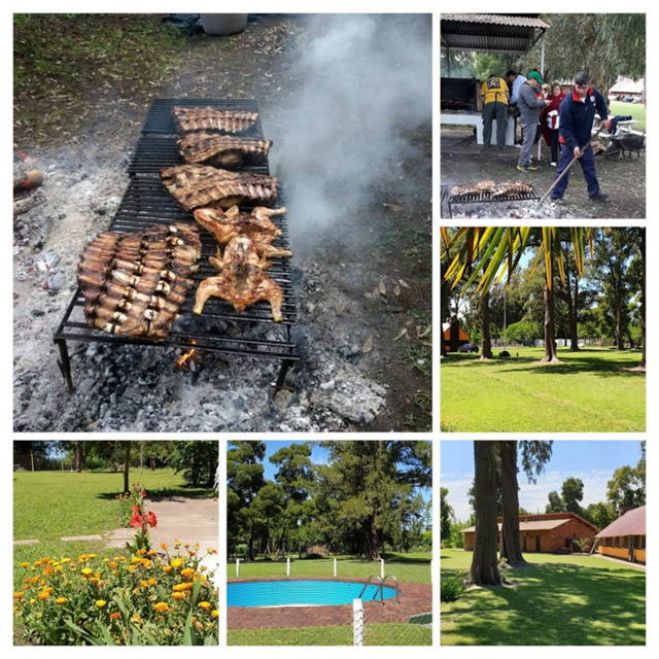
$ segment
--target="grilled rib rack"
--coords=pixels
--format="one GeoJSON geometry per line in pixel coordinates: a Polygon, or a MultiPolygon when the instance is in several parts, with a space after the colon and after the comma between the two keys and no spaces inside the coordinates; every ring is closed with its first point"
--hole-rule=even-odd
{"type": "MultiPolygon", "coordinates": [[[[282,323],[273,323],[269,303],[261,301],[238,314],[229,303],[216,299],[209,299],[201,316],[191,314],[196,286],[190,291],[168,336],[163,340],[119,336],[96,330],[87,324],[84,314],[84,299],[77,289],[53,337],[60,354],[59,365],[70,392],[74,391],[68,342],[97,342],[116,345],[143,345],[205,350],[229,354],[272,358],[282,361],[274,390],[281,388],[287,371],[299,357],[291,337],[291,327],[297,318],[292,292],[289,259],[274,259],[268,273],[283,288],[282,323]]],[[[183,211],[165,189],[158,175],[160,169],[173,163],[164,158],[158,167],[156,158],[137,160],[137,150],[128,172],[132,175],[128,187],[109,228],[118,231],[138,231],[154,224],[170,224],[174,222],[189,222],[197,226],[191,214],[183,211]]],[[[148,135],[143,134],[138,143],[143,145],[143,152],[156,154],[161,147],[165,154],[169,152],[163,142],[169,139],[176,153],[176,134],[166,135],[156,133],[155,129],[176,130],[172,120],[166,121],[175,105],[194,105],[257,111],[255,101],[238,101],[155,99],[148,113],[143,130],[152,129],[148,135]],[[153,150],[147,142],[154,141],[153,150]]],[[[202,252],[198,271],[193,277],[196,283],[216,273],[208,262],[208,257],[215,254],[217,246],[212,236],[201,227],[202,252]]],[[[277,247],[288,248],[288,234],[284,215],[271,218],[283,232],[273,243],[277,247]]],[[[268,161],[261,165],[249,167],[250,172],[269,174],[268,161]]],[[[261,138],[259,123],[255,136],[261,138]]],[[[280,197],[277,204],[284,205],[280,197]]]]}
{"type": "Polygon", "coordinates": [[[513,195],[509,195],[502,197],[493,197],[487,193],[470,193],[459,195],[451,195],[447,186],[443,185],[441,189],[441,195],[442,207],[448,209],[448,217],[452,218],[453,205],[458,204],[497,203],[513,203],[523,201],[530,201],[539,200],[540,197],[532,186],[532,192],[520,192],[513,195]]]}

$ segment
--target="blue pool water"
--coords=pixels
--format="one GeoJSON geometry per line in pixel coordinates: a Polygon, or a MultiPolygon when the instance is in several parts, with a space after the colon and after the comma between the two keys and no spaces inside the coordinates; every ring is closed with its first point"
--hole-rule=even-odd
{"type": "MultiPolygon", "coordinates": [[[[228,584],[228,607],[302,606],[327,605],[340,605],[351,604],[353,600],[359,598],[365,583],[357,582],[322,580],[273,580],[265,581],[237,582],[228,584]]],[[[379,600],[379,590],[377,586],[370,583],[362,597],[363,601],[379,600]]],[[[390,599],[396,596],[397,592],[395,588],[384,587],[384,599],[390,599]]]]}

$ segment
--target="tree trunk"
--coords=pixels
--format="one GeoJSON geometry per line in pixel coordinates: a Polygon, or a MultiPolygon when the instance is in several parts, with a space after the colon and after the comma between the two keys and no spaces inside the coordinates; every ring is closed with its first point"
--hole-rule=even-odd
{"type": "Polygon", "coordinates": [[[81,473],[83,466],[83,449],[81,441],[76,441],[74,445],[75,449],[75,470],[77,473],[81,473]]]}
{"type": "Polygon", "coordinates": [[[639,229],[641,236],[640,240],[641,264],[641,269],[642,273],[641,280],[640,303],[640,318],[641,332],[642,354],[641,367],[645,368],[646,364],[646,321],[645,317],[646,293],[645,289],[646,277],[646,255],[645,242],[646,238],[645,229],[639,229]]]}
{"type": "Polygon", "coordinates": [[[457,352],[459,345],[459,322],[457,316],[453,316],[450,320],[450,351],[454,353],[457,352]]]}
{"type": "Polygon", "coordinates": [[[620,303],[620,299],[616,299],[616,310],[615,333],[615,344],[617,350],[624,350],[624,341],[623,336],[622,317],[621,319],[622,312],[620,303]]]}
{"type": "Polygon", "coordinates": [[[544,290],[544,331],[545,355],[541,361],[545,363],[559,363],[556,350],[553,292],[545,281],[544,290]]]}
{"type": "Polygon", "coordinates": [[[123,482],[123,489],[124,493],[128,493],[130,490],[129,476],[132,441],[125,441],[124,452],[123,482]]]}
{"type": "Polygon", "coordinates": [[[489,292],[486,292],[482,295],[479,307],[480,311],[481,345],[481,359],[492,359],[493,357],[491,345],[490,326],[489,292]]]}
{"type": "Polygon", "coordinates": [[[499,441],[499,447],[501,460],[502,482],[501,488],[503,515],[501,553],[502,558],[506,559],[510,566],[519,566],[527,564],[521,552],[519,525],[519,504],[517,472],[517,441],[499,441]]]}
{"type": "Polygon", "coordinates": [[[568,306],[569,312],[570,351],[579,351],[578,334],[578,277],[575,277],[574,284],[574,291],[568,290],[569,298],[568,306]]]}
{"type": "Polygon", "coordinates": [[[474,548],[470,573],[470,580],[473,584],[482,585],[500,585],[501,579],[497,562],[497,518],[496,514],[497,498],[495,453],[495,441],[474,441],[475,474],[474,485],[474,503],[476,522],[474,548]]]}

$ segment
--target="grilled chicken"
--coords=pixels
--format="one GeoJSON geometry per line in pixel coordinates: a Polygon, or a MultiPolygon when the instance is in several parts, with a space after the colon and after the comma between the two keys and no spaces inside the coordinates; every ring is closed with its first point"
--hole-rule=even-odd
{"type": "Polygon", "coordinates": [[[289,250],[278,248],[271,244],[273,240],[283,233],[269,218],[273,216],[282,215],[287,212],[287,208],[271,209],[264,207],[255,207],[250,213],[240,212],[238,206],[233,206],[225,212],[220,209],[204,208],[195,210],[193,214],[197,222],[213,235],[218,244],[222,246],[239,235],[246,235],[250,237],[259,256],[266,258],[289,257],[293,255],[289,250]]]}
{"type": "Polygon", "coordinates": [[[247,139],[203,132],[194,132],[187,134],[178,140],[177,145],[182,158],[186,163],[195,164],[206,164],[230,168],[236,168],[251,159],[262,163],[266,158],[273,142],[269,140],[247,139]]]}
{"type": "Polygon", "coordinates": [[[282,321],[281,307],[283,302],[283,290],[275,281],[268,276],[262,265],[262,260],[249,237],[239,236],[230,240],[225,249],[223,256],[211,259],[211,263],[219,270],[219,275],[202,280],[197,290],[193,312],[200,315],[208,299],[214,297],[228,301],[238,313],[244,311],[246,307],[263,300],[269,301],[274,322],[282,321]]]}
{"type": "Polygon", "coordinates": [[[171,195],[176,199],[183,209],[189,212],[198,207],[212,207],[229,208],[234,205],[244,203],[273,203],[277,195],[278,181],[276,177],[244,172],[235,172],[202,165],[182,165],[163,169],[160,174],[162,182],[171,195]]]}
{"type": "Polygon", "coordinates": [[[118,335],[161,339],[167,336],[193,282],[189,277],[197,268],[197,262],[201,254],[201,242],[196,228],[192,225],[176,224],[168,226],[158,225],[138,233],[107,232],[100,235],[88,245],[81,257],[78,268],[78,282],[85,301],[84,311],[88,322],[92,327],[118,335]]]}
{"type": "Polygon", "coordinates": [[[230,133],[240,133],[246,131],[254,125],[258,117],[258,113],[254,112],[234,110],[222,110],[211,107],[182,107],[178,106],[173,108],[173,112],[176,123],[180,132],[212,130],[218,130],[230,133]]]}

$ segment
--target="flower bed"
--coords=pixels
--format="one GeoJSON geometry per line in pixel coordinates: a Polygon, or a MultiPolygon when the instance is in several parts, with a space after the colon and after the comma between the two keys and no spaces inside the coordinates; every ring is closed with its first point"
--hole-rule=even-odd
{"type": "Polygon", "coordinates": [[[181,545],[176,542],[172,554],[164,543],[159,550],[142,548],[134,553],[102,558],[93,553],[81,554],[77,558],[65,557],[57,559],[46,557],[20,566],[26,571],[21,590],[14,593],[15,612],[29,643],[41,645],[149,645],[218,644],[218,594],[212,582],[212,575],[201,563],[205,555],[217,553],[209,548],[204,555],[200,555],[198,546],[181,545]]]}

